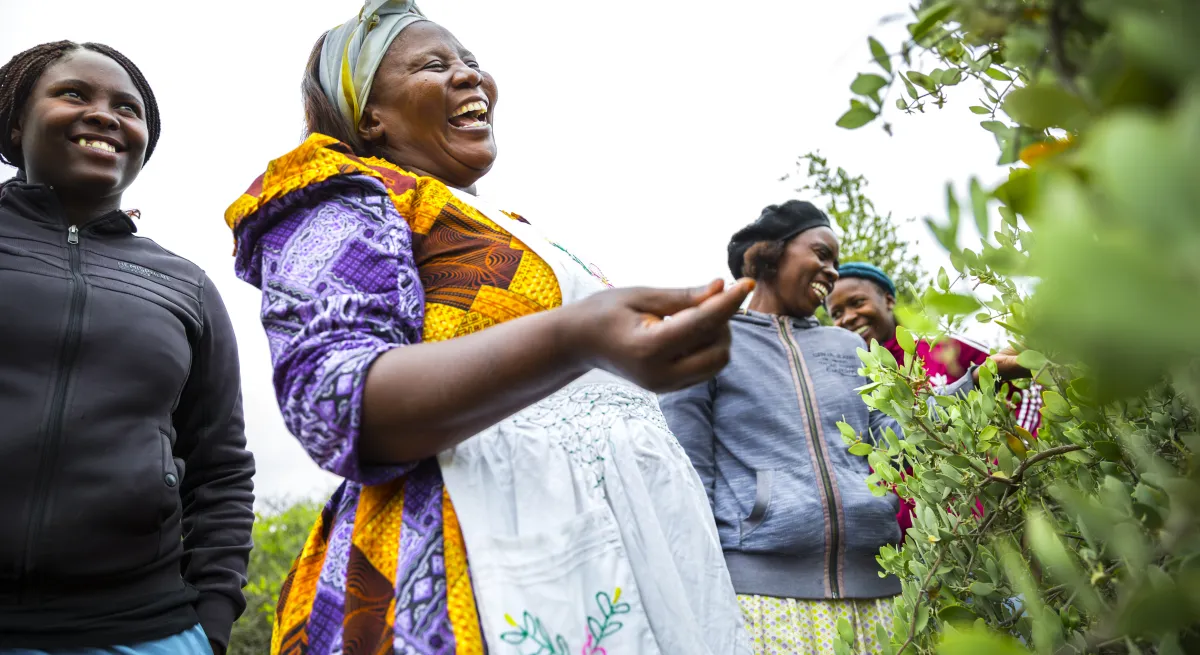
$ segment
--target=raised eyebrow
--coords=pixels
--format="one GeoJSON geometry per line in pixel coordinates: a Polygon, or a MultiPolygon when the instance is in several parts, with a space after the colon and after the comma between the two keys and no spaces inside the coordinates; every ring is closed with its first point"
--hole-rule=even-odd
{"type": "Polygon", "coordinates": [[[50,84],[50,89],[58,89],[64,87],[83,87],[91,90],[94,86],[85,80],[71,78],[58,80],[50,84]]]}
{"type": "Polygon", "coordinates": [[[116,91],[112,93],[116,101],[127,102],[141,108],[143,104],[141,98],[136,95],[123,91],[116,91]]]}

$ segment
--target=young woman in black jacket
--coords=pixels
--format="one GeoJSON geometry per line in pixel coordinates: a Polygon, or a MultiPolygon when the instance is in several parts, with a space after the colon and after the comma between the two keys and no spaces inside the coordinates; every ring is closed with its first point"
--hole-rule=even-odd
{"type": "Polygon", "coordinates": [[[107,46],[64,41],[40,45],[16,56],[0,70],[0,160],[19,169],[17,177],[0,186],[0,522],[0,655],[162,655],[223,653],[234,621],[246,605],[241,592],[251,543],[253,459],[245,444],[236,344],[232,327],[217,291],[202,269],[135,234],[130,214],[120,210],[122,196],[153,151],[159,135],[159,114],[153,93],[134,63],[107,46]]]}

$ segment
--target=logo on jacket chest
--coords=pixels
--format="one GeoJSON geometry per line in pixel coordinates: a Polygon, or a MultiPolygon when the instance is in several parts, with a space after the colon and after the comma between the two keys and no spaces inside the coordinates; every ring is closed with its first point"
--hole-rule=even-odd
{"type": "Polygon", "coordinates": [[[160,282],[171,282],[172,278],[162,273],[139,265],[123,261],[117,261],[117,268],[133,274],[160,282]]]}
{"type": "Polygon", "coordinates": [[[829,373],[849,377],[858,377],[858,369],[862,366],[856,355],[837,352],[824,351],[814,353],[809,356],[812,362],[829,373]]]}

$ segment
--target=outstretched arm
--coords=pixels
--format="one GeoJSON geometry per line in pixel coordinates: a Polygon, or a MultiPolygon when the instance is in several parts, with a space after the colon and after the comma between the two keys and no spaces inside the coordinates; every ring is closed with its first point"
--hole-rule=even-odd
{"type": "Polygon", "coordinates": [[[602,367],[655,391],[677,388],[709,378],[727,362],[729,337],[726,321],[749,291],[748,283],[724,291],[719,284],[696,290],[623,289],[604,292],[575,305],[524,317],[465,336],[437,343],[420,343],[423,299],[411,251],[411,234],[380,184],[365,178],[337,178],[304,202],[295,201],[259,242],[266,243],[258,269],[264,294],[263,322],[272,341],[277,392],[289,426],[320,464],[346,477],[372,479],[363,465],[398,465],[422,460],[454,445],[552,393],[591,368],[602,367]]]}

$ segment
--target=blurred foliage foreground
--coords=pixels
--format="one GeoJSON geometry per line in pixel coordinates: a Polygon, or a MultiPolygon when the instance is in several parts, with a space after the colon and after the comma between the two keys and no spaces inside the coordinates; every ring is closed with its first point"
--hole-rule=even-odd
{"type": "Polygon", "coordinates": [[[964,399],[937,398],[931,408],[924,371],[907,355],[901,363],[876,345],[860,354],[872,383],[861,391],[869,404],[899,419],[907,438],[865,443],[847,427],[843,436],[854,451],[867,455],[875,471],[873,490],[881,495],[889,482],[918,505],[903,549],[883,548],[881,564],[904,581],[886,653],[1000,654],[1017,653],[1200,653],[1200,435],[1196,434],[1200,389],[1200,3],[1195,0],[947,0],[914,7],[905,43],[888,46],[870,38],[871,70],[853,80],[851,107],[837,123],[848,130],[884,120],[884,111],[921,112],[946,105],[950,87],[977,88],[981,128],[995,134],[1000,165],[1011,165],[1007,180],[992,190],[973,179],[964,199],[947,187],[947,217],[928,226],[950,254],[956,273],[940,272],[930,288],[912,291],[918,309],[902,317],[901,342],[934,335],[963,315],[1001,326],[1044,388],[1043,426],[1037,439],[1015,426],[993,369],[982,369],[980,389],[964,399]],[[969,216],[982,238],[973,249],[960,247],[961,217],[969,216]],[[986,511],[972,513],[977,497],[986,511]]]}

